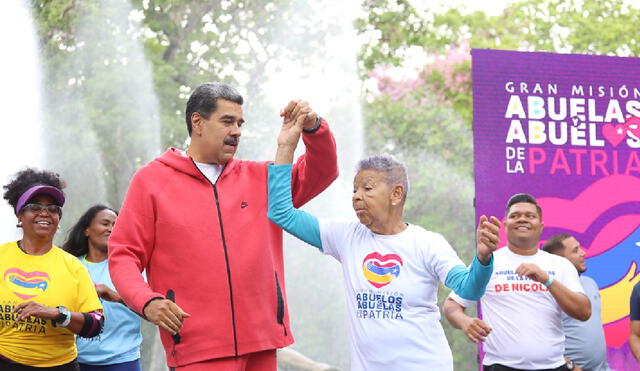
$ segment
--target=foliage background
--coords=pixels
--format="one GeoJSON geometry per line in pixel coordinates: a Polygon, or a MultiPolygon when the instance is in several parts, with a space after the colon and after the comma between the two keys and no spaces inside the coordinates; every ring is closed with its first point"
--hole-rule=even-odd
{"type": "MultiPolygon", "coordinates": [[[[187,138],[183,119],[185,102],[191,90],[203,81],[219,80],[237,85],[252,104],[246,122],[260,122],[265,117],[277,117],[277,111],[265,102],[272,92],[265,91],[265,75],[283,68],[282,60],[296,60],[302,67],[318,60],[331,60],[336,52],[325,41],[339,29],[338,18],[352,15],[317,16],[327,7],[340,7],[340,2],[308,2],[300,0],[223,0],[30,0],[45,60],[49,165],[68,179],[71,194],[78,200],[65,215],[66,228],[90,204],[98,200],[119,206],[134,171],[169,146],[184,147],[187,138]]],[[[359,81],[352,88],[361,99],[365,154],[389,151],[408,163],[412,190],[406,207],[406,220],[444,234],[465,261],[471,261],[474,243],[472,113],[470,48],[484,48],[634,56],[640,53],[637,26],[640,22],[639,5],[624,0],[533,0],[512,2],[496,15],[414,0],[363,0],[353,23],[362,43],[357,60],[359,81]],[[412,74],[396,74],[397,70],[420,59],[421,67],[412,74]]],[[[298,349],[318,360],[348,368],[348,351],[344,333],[331,331],[326,324],[340,316],[341,302],[320,318],[326,326],[298,331],[298,349]]],[[[456,370],[473,370],[476,366],[475,346],[443,321],[454,354],[456,370]]],[[[254,125],[244,134],[240,158],[267,158],[260,144],[273,135],[273,127],[254,125]]],[[[336,108],[326,115],[331,120],[345,115],[352,121],[359,120],[359,108],[333,101],[336,108]]],[[[146,340],[143,357],[146,369],[155,369],[162,360],[153,341],[146,340]]],[[[349,187],[351,171],[344,172],[340,187],[349,187]]],[[[312,313],[301,314],[302,322],[315,322],[312,313]]],[[[155,331],[147,326],[144,336],[151,340],[155,331]]],[[[345,150],[343,158],[362,155],[345,150]]],[[[289,278],[305,279],[293,272],[289,278]]],[[[299,293],[290,291],[290,300],[299,293]]],[[[443,289],[440,300],[448,293],[443,289]]]]}
{"type": "MultiPolygon", "coordinates": [[[[506,6],[500,14],[491,15],[481,11],[466,11],[460,8],[421,9],[416,2],[406,1],[365,0],[362,5],[366,13],[355,22],[359,32],[370,37],[360,51],[359,60],[363,77],[375,78],[379,85],[365,105],[365,141],[370,152],[392,149],[408,161],[420,188],[412,190],[411,202],[407,206],[407,218],[444,234],[465,261],[471,260],[474,223],[473,202],[472,101],[470,48],[478,48],[628,56],[639,56],[638,34],[632,30],[640,19],[637,4],[618,0],[534,0],[514,2],[506,6]],[[386,72],[393,66],[403,66],[418,51],[426,61],[415,77],[395,79],[386,72]]],[[[443,322],[453,353],[456,370],[471,370],[477,367],[476,351],[460,332],[443,322]]],[[[448,289],[440,290],[440,301],[445,299],[448,289]]]]}

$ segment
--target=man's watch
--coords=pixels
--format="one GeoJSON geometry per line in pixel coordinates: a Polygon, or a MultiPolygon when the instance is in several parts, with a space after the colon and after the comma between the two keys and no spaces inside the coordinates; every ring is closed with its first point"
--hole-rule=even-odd
{"type": "Polygon", "coordinates": [[[315,123],[313,127],[309,129],[303,129],[303,132],[309,134],[315,133],[320,128],[322,120],[320,116],[316,116],[316,118],[315,123]]]}
{"type": "Polygon", "coordinates": [[[573,361],[571,360],[567,360],[565,365],[568,371],[569,370],[573,370],[575,367],[575,365],[573,361]]]}
{"type": "Polygon", "coordinates": [[[71,313],[66,307],[62,306],[58,306],[57,308],[59,312],[58,316],[54,319],[54,324],[60,327],[67,327],[68,325],[71,321],[71,313]]]}

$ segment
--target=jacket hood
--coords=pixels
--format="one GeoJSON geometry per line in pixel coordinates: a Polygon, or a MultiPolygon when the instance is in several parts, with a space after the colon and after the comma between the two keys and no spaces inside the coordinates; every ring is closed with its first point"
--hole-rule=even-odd
{"type": "MultiPolygon", "coordinates": [[[[186,152],[175,148],[170,148],[163,154],[154,160],[166,166],[168,166],[176,170],[199,179],[203,181],[208,182],[206,178],[197,167],[190,156],[187,155],[186,152]]],[[[236,161],[233,157],[224,167],[221,177],[228,172],[236,165],[236,161]]]]}

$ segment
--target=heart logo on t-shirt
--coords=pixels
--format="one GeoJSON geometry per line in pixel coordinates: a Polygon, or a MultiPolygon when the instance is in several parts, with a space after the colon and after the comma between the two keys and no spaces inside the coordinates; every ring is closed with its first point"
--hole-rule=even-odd
{"type": "Polygon", "coordinates": [[[49,275],[47,273],[38,271],[29,272],[25,272],[17,268],[9,268],[4,273],[4,279],[7,286],[14,294],[24,300],[28,300],[37,296],[46,291],[49,285],[50,279],[49,275]]]}
{"type": "Polygon", "coordinates": [[[382,255],[379,253],[376,252],[369,254],[364,258],[362,266],[364,276],[373,287],[380,288],[386,286],[399,276],[403,262],[400,256],[393,254],[382,255]]]}

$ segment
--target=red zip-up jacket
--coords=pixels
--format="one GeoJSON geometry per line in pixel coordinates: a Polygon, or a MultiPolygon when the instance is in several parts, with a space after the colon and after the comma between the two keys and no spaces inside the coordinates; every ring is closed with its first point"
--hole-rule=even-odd
{"type": "MultiPolygon", "coordinates": [[[[233,159],[227,163],[214,185],[198,169],[191,158],[172,148],[137,172],[133,177],[117,221],[108,243],[110,275],[117,290],[132,310],[141,313],[145,304],[154,297],[164,297],[168,290],[174,290],[176,303],[191,316],[185,320],[180,333],[180,342],[176,345],[168,333],[160,331],[169,366],[174,367],[217,358],[230,357],[287,346],[293,342],[286,303],[281,229],[267,219],[267,162],[244,161],[233,159]],[[147,284],[139,273],[146,269],[147,284]]],[[[307,151],[294,165],[292,185],[294,204],[298,207],[316,196],[336,178],[338,173],[335,141],[324,120],[319,130],[312,134],[302,134],[307,151]]]]}

